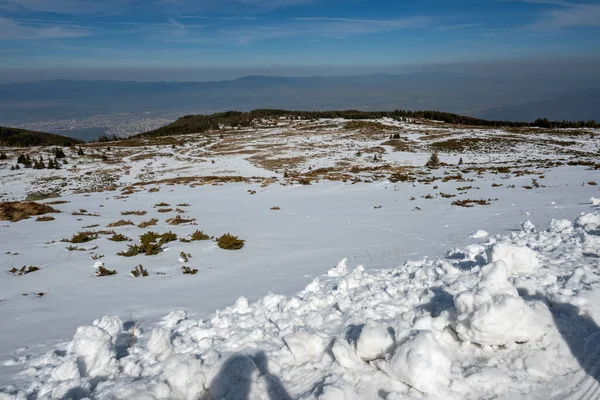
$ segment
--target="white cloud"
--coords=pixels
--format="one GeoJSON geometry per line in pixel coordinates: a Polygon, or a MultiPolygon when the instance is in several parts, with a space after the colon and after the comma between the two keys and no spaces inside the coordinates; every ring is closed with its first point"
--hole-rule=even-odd
{"type": "Polygon", "coordinates": [[[47,25],[25,24],[14,20],[0,17],[0,40],[25,40],[69,38],[90,36],[90,31],[84,28],[74,27],[52,26],[47,25]]]}

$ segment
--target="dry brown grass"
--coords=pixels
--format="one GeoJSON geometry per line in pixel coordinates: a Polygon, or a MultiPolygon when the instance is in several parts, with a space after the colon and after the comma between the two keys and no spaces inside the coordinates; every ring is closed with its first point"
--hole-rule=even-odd
{"type": "Polygon", "coordinates": [[[148,212],[144,211],[124,211],[120,213],[120,214],[124,216],[131,215],[142,216],[146,214],[148,212]]]}
{"type": "Polygon", "coordinates": [[[163,213],[170,212],[174,210],[171,208],[160,208],[156,210],[158,211],[156,212],[163,213]]]}
{"type": "Polygon", "coordinates": [[[129,225],[134,225],[134,223],[132,221],[128,220],[120,220],[111,223],[106,226],[109,227],[117,227],[129,225]]]}
{"type": "Polygon", "coordinates": [[[281,208],[277,206],[273,206],[275,207],[271,207],[270,210],[274,210],[277,211],[281,210],[281,208]]]}
{"type": "Polygon", "coordinates": [[[457,200],[451,203],[452,205],[469,208],[469,207],[473,207],[475,205],[490,205],[492,200],[490,199],[464,199],[462,200],[457,200]]]}
{"type": "Polygon", "coordinates": [[[246,159],[256,165],[268,170],[280,170],[294,168],[298,167],[299,165],[307,160],[306,157],[299,156],[293,157],[289,157],[273,158],[269,155],[258,155],[247,158],[249,159],[246,159]]]}
{"type": "Polygon", "coordinates": [[[57,205],[69,203],[71,201],[61,200],[58,200],[54,201],[46,202],[43,204],[50,205],[57,205]]]}
{"type": "Polygon", "coordinates": [[[36,221],[42,222],[46,222],[55,220],[55,218],[51,216],[40,216],[36,218],[36,221]]]}
{"type": "Polygon", "coordinates": [[[146,228],[150,226],[154,226],[157,225],[158,219],[152,218],[151,220],[142,222],[139,224],[138,225],[139,228],[146,228]]]}
{"type": "Polygon", "coordinates": [[[35,216],[51,213],[58,213],[61,212],[48,205],[34,202],[2,202],[0,205],[0,221],[8,221],[15,222],[35,216]]]}
{"type": "Polygon", "coordinates": [[[168,219],[165,221],[170,225],[175,225],[188,224],[192,223],[197,220],[195,218],[187,219],[183,218],[179,215],[176,216],[176,217],[168,219]]]}

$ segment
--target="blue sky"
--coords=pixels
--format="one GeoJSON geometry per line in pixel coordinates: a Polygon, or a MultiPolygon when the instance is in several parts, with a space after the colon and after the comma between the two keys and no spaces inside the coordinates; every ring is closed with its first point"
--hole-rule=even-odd
{"type": "Polygon", "coordinates": [[[0,0],[0,56],[2,68],[90,67],[205,68],[339,66],[425,64],[548,57],[584,57],[600,55],[600,2],[587,0],[570,1],[562,0],[420,0],[131,0],[0,0]]]}

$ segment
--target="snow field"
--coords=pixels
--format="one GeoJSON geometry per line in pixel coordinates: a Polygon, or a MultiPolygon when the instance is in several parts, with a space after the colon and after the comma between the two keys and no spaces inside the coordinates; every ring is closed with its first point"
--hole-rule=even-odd
{"type": "Polygon", "coordinates": [[[250,304],[243,296],[237,302],[206,319],[193,319],[182,311],[173,311],[153,326],[123,321],[115,316],[105,316],[89,325],[78,327],[72,341],[38,358],[13,361],[21,366],[18,383],[4,389],[0,399],[51,398],[140,399],[385,399],[574,398],[597,398],[600,369],[600,329],[591,316],[597,314],[597,304],[587,299],[600,295],[599,259],[587,253],[600,250],[597,232],[600,222],[598,212],[579,215],[574,222],[554,219],[546,231],[526,222],[518,233],[488,238],[487,242],[450,251],[445,258],[410,261],[394,269],[366,271],[363,267],[347,268],[346,259],[292,297],[270,294],[250,304]]]}

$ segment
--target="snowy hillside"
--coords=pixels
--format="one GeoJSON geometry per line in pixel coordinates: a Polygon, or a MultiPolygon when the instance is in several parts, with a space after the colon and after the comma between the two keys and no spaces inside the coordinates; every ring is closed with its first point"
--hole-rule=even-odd
{"type": "Polygon", "coordinates": [[[8,155],[0,164],[0,313],[0,399],[375,399],[593,399],[599,397],[600,363],[600,243],[598,130],[529,130],[520,132],[459,127],[425,121],[280,121],[265,121],[254,129],[89,145],[68,150],[59,170],[15,168],[19,154],[49,160],[54,148],[0,149],[8,155]],[[244,241],[238,250],[223,250],[215,240],[228,232],[244,241]],[[440,167],[424,167],[432,151],[440,151],[440,167]]]}

